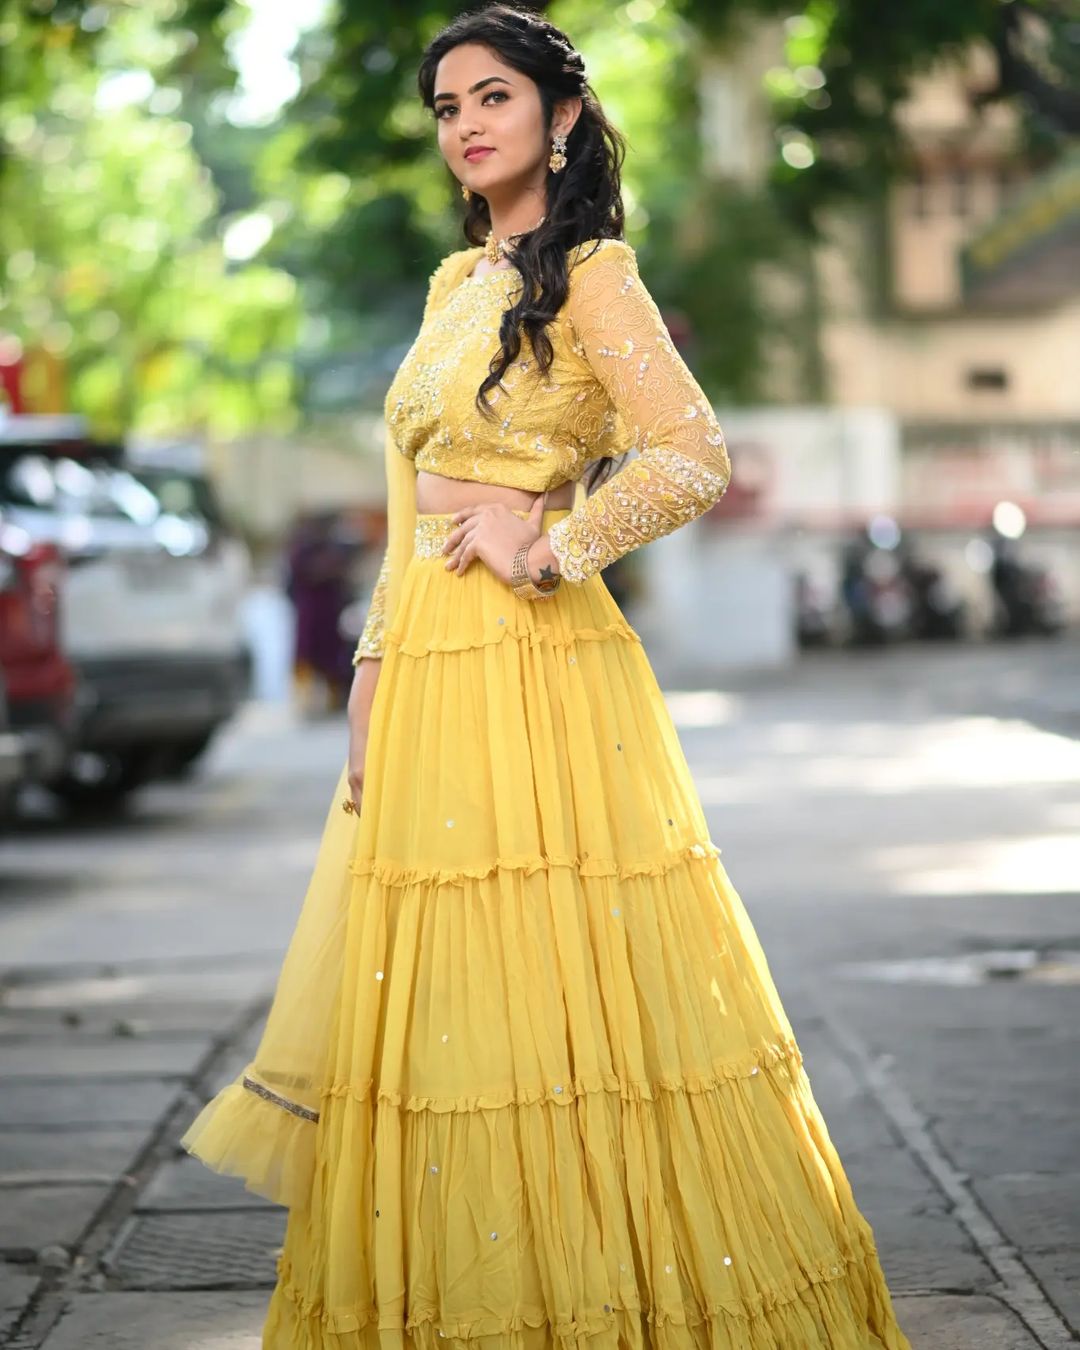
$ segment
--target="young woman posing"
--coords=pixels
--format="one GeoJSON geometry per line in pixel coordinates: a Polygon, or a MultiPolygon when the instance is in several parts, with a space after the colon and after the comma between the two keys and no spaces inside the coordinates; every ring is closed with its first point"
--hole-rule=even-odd
{"type": "Polygon", "coordinates": [[[731,468],[714,412],[674,347],[622,235],[621,139],[605,119],[568,38],[539,16],[500,4],[459,18],[431,41],[418,72],[422,102],[435,115],[439,149],[467,195],[466,248],[447,255],[431,278],[422,325],[385,398],[390,539],[355,663],[349,750],[265,1030],[252,1063],[204,1108],[183,1141],[198,1156],[290,1208],[262,1345],[273,1350],[439,1349],[452,1340],[473,1350],[639,1350],[906,1350],[874,1246],[810,1090],[797,1045],[748,916],[719,859],[674,728],[642,647],[599,575],[607,563],[703,514],[724,494],[731,468]],[[605,473],[631,447],[638,455],[613,477],[605,473]]]}

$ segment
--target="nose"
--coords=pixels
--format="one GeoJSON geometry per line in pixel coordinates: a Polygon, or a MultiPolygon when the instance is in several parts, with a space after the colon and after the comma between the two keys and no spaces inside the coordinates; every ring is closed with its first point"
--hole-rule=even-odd
{"type": "Polygon", "coordinates": [[[476,143],[485,144],[480,121],[472,113],[462,109],[458,117],[459,134],[461,138],[463,151],[471,144],[476,143]]]}

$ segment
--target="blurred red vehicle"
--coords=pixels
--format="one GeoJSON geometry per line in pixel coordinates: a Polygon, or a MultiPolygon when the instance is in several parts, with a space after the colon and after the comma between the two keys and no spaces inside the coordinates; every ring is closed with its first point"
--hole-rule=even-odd
{"type": "Polygon", "coordinates": [[[33,540],[24,529],[0,518],[0,662],[7,707],[6,743],[16,751],[18,781],[47,780],[57,772],[67,757],[75,716],[76,673],[61,648],[60,608],[66,564],[56,544],[33,540]]]}

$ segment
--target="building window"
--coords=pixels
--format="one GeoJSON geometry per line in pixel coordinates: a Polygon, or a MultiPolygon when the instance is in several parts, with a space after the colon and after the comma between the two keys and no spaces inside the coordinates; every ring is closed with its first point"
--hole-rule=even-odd
{"type": "Polygon", "coordinates": [[[1008,376],[1006,370],[1000,367],[974,367],[968,369],[966,376],[967,387],[972,390],[988,390],[1005,391],[1008,386],[1008,376]]]}

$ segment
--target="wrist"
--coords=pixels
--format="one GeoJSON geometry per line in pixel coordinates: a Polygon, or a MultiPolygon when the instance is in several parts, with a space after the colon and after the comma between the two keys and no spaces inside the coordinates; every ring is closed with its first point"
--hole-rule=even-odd
{"type": "Polygon", "coordinates": [[[527,574],[534,584],[553,581],[561,575],[558,560],[551,550],[547,534],[543,533],[529,547],[525,556],[525,563],[527,574]]]}
{"type": "Polygon", "coordinates": [[[546,546],[542,538],[521,543],[515,552],[510,568],[510,585],[516,596],[532,601],[553,598],[561,583],[561,578],[549,564],[538,557],[530,567],[530,555],[534,550],[539,553],[546,546]],[[533,568],[537,571],[537,580],[533,579],[533,568]]]}

